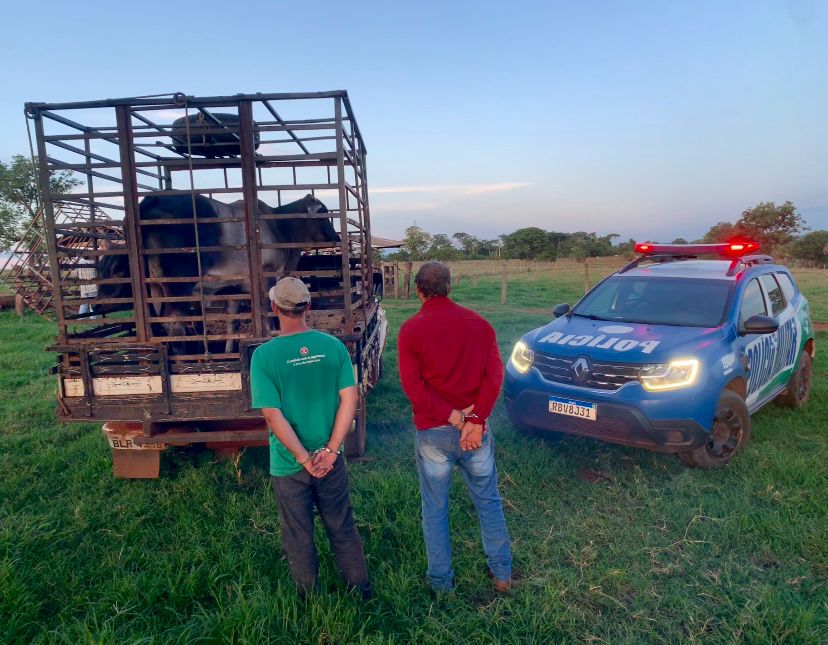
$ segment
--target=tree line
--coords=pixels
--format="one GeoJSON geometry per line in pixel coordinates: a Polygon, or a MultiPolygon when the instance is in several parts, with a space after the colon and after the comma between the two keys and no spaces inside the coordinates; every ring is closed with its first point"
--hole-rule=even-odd
{"type": "MultiPolygon", "coordinates": [[[[537,227],[525,227],[493,239],[481,239],[465,232],[454,233],[451,237],[442,233],[430,234],[415,223],[406,229],[401,249],[384,257],[389,260],[433,260],[448,261],[466,259],[520,259],[553,261],[560,257],[572,258],[581,261],[591,257],[621,256],[633,257],[636,240],[621,241],[619,235],[614,233],[603,235],[592,232],[567,233],[547,230],[537,227]]],[[[804,234],[809,229],[791,201],[777,206],[774,202],[762,202],[744,211],[735,222],[718,222],[702,238],[691,240],[692,243],[713,243],[726,242],[736,239],[750,239],[760,242],[760,252],[820,264],[828,264],[828,231],[821,230],[804,234]]],[[[660,240],[665,243],[686,244],[689,240],[679,237],[671,240],[660,240]]],[[[639,240],[656,244],[659,240],[639,240]]]]}
{"type": "MultiPolygon", "coordinates": [[[[620,237],[616,234],[600,236],[595,233],[580,232],[570,233],[547,231],[537,227],[529,227],[516,230],[512,233],[500,235],[497,239],[482,239],[465,232],[457,232],[450,236],[446,234],[430,234],[415,223],[407,228],[401,249],[384,257],[389,260],[421,260],[428,259],[444,261],[467,259],[490,259],[494,258],[511,259],[554,260],[560,257],[574,257],[580,259],[599,256],[609,256],[619,253],[620,245],[614,245],[613,240],[620,237]]],[[[630,240],[626,245],[631,252],[634,241],[630,240]]]]}

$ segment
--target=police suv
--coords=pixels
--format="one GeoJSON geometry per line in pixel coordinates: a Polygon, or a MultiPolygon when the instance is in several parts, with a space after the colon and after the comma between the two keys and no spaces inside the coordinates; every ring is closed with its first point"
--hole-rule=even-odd
{"type": "Polygon", "coordinates": [[[752,414],[772,400],[791,407],[802,407],[809,397],[814,340],[807,299],[801,294],[791,273],[767,256],[753,254],[759,246],[753,241],[706,245],[636,244],[637,259],[597,284],[573,308],[566,304],[554,307],[555,321],[526,334],[515,346],[507,366],[504,393],[509,415],[515,427],[568,433],[665,452],[676,453],[690,466],[710,468],[725,466],[750,438],[752,414]],[[712,254],[717,259],[698,259],[712,254]]]}

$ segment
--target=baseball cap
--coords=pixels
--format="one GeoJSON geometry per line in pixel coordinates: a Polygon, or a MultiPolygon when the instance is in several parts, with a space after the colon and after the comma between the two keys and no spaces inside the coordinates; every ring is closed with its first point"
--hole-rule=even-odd
{"type": "Polygon", "coordinates": [[[301,310],[310,302],[311,297],[308,289],[302,280],[294,277],[285,277],[278,281],[277,284],[270,289],[268,294],[271,301],[280,309],[287,311],[301,310]]]}

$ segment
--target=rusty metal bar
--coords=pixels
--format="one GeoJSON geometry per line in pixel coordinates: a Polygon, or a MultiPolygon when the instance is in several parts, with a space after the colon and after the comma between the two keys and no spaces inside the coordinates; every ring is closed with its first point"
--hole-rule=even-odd
{"type": "Polygon", "coordinates": [[[211,431],[177,432],[167,432],[151,437],[136,436],[133,440],[136,445],[157,445],[161,444],[180,445],[187,445],[193,443],[224,443],[229,442],[268,441],[268,432],[267,428],[257,430],[211,431]]]}
{"type": "Polygon", "coordinates": [[[347,92],[343,90],[297,93],[239,94],[227,96],[196,97],[179,93],[173,95],[154,98],[133,97],[77,102],[50,103],[40,102],[27,102],[25,106],[26,112],[33,113],[45,110],[97,108],[101,107],[138,106],[156,106],[161,109],[167,107],[182,108],[185,100],[191,107],[222,107],[242,101],[313,99],[341,97],[347,97],[347,92]]]}
{"type": "MultiPolygon", "coordinates": [[[[350,264],[350,255],[347,214],[348,204],[348,197],[345,180],[345,172],[342,119],[342,101],[341,97],[334,98],[336,129],[336,137],[337,178],[339,197],[341,252],[343,286],[350,284],[351,269],[350,264]]],[[[344,310],[344,318],[345,328],[343,332],[349,334],[354,332],[353,314],[351,308],[346,306],[344,310]]]]}
{"type": "MultiPolygon", "coordinates": [[[[51,141],[52,145],[83,156],[87,157],[87,162],[83,166],[88,169],[111,167],[119,168],[120,164],[116,161],[95,153],[72,146],[61,141],[51,141]],[[100,164],[91,164],[88,159],[94,159],[102,163],[100,164]]],[[[141,164],[136,163],[137,173],[150,177],[154,179],[158,179],[159,175],[140,169],[141,164]]],[[[70,164],[60,161],[61,167],[72,169],[76,169],[77,164],[70,164]]],[[[145,162],[143,166],[158,165],[151,162],[145,162]]],[[[89,141],[88,133],[84,139],[87,145],[89,141]]],[[[108,139],[115,143],[116,139],[108,139]]],[[[162,158],[155,155],[159,160],[162,158]]],[[[113,181],[118,181],[116,177],[113,181]]]]}
{"type": "MultiPolygon", "coordinates": [[[[287,132],[291,130],[301,131],[334,130],[335,126],[330,118],[316,119],[285,121],[285,126],[277,125],[260,124],[258,128],[260,132],[287,132]]],[[[113,135],[104,131],[104,127],[97,129],[88,129],[87,134],[73,134],[45,135],[44,140],[48,142],[60,141],[82,140],[86,135],[90,139],[99,139],[110,140],[113,135]]],[[[137,139],[144,139],[161,134],[172,137],[172,126],[152,126],[152,128],[145,126],[135,126],[133,136],[137,139]]],[[[142,148],[153,148],[158,147],[168,149],[178,155],[184,156],[174,150],[173,145],[160,142],[156,139],[154,143],[141,143],[142,148]]],[[[314,140],[313,138],[305,137],[299,139],[305,141],[314,140]]],[[[133,111],[133,116],[140,119],[139,113],[133,111]]],[[[149,155],[153,154],[141,149],[142,153],[149,155]]],[[[193,132],[198,131],[195,126],[193,132]]]]}
{"type": "Polygon", "coordinates": [[[246,227],[249,265],[250,269],[251,308],[253,315],[253,328],[255,336],[260,337],[264,334],[264,322],[262,316],[263,285],[260,277],[261,263],[260,230],[258,220],[258,196],[256,182],[256,160],[254,144],[254,124],[252,114],[252,104],[250,100],[243,100],[238,106],[239,124],[241,136],[240,147],[243,196],[247,221],[246,227]]]}
{"type": "Polygon", "coordinates": [[[348,114],[348,118],[353,124],[356,135],[362,143],[362,148],[364,152],[368,152],[364,145],[364,141],[353,111],[347,92],[343,92],[343,96],[342,99],[345,105],[348,114]]]}
{"type": "MultiPolygon", "coordinates": [[[[77,139],[84,137],[88,139],[95,138],[103,139],[112,143],[118,146],[118,140],[113,136],[117,133],[117,128],[107,127],[97,127],[84,126],[67,118],[46,110],[36,112],[50,119],[81,131],[83,135],[52,135],[46,138],[47,141],[55,144],[61,141],[77,139]],[[112,132],[105,132],[108,130],[112,130],[112,132]]],[[[152,158],[157,158],[155,154],[144,150],[135,145],[135,150],[140,153],[152,158]]]]}
{"type": "MultiPolygon", "coordinates": [[[[266,99],[265,101],[261,101],[264,105],[277,121],[283,126],[286,125],[281,117],[266,99]]],[[[303,142],[296,136],[292,130],[287,130],[287,132],[290,136],[299,146],[306,154],[310,154],[309,150],[305,146],[303,142]]]]}
{"type": "Polygon", "coordinates": [[[43,140],[44,131],[42,118],[38,113],[34,118],[39,160],[38,167],[38,178],[41,206],[43,210],[45,229],[44,235],[49,257],[49,266],[53,297],[55,302],[58,321],[58,333],[59,341],[65,342],[67,338],[67,332],[62,307],[62,296],[60,286],[60,271],[57,251],[55,229],[55,216],[50,187],[50,174],[46,159],[46,146],[43,140]]]}
{"type": "Polygon", "coordinates": [[[116,108],[116,119],[118,126],[118,138],[122,168],[122,181],[124,188],[124,206],[126,211],[125,222],[125,234],[129,256],[130,275],[132,286],[133,308],[136,325],[136,334],[139,342],[145,342],[149,335],[149,329],[145,319],[144,299],[146,295],[143,283],[145,271],[140,228],[138,224],[139,218],[139,208],[132,148],[130,110],[128,105],[122,105],[116,108]]]}

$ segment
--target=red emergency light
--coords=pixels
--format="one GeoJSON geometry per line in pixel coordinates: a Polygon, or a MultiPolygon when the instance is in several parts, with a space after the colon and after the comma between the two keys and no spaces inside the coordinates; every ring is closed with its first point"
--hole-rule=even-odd
{"type": "Polygon", "coordinates": [[[635,252],[645,255],[665,255],[680,256],[710,254],[728,257],[737,257],[758,251],[759,247],[758,242],[751,240],[733,240],[729,242],[712,244],[671,244],[639,243],[635,244],[635,252]]]}

